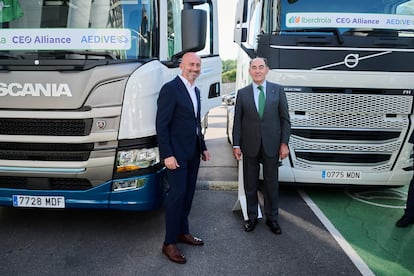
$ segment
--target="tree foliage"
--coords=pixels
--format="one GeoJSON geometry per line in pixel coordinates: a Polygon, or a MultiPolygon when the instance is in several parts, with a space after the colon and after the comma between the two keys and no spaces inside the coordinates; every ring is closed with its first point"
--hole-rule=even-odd
{"type": "Polygon", "coordinates": [[[222,63],[222,82],[226,83],[229,82],[235,82],[236,80],[236,75],[237,61],[235,60],[224,60],[222,63]]]}
{"type": "Polygon", "coordinates": [[[223,83],[234,82],[236,81],[236,69],[232,69],[232,70],[225,72],[222,73],[222,81],[223,83]]]}

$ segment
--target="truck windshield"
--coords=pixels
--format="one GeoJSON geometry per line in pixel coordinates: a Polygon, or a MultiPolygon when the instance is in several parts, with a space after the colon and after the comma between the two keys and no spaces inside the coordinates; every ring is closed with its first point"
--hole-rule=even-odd
{"type": "Polygon", "coordinates": [[[307,30],[327,28],[336,29],[345,35],[368,35],[372,32],[391,33],[396,36],[414,36],[414,0],[407,1],[395,0],[366,0],[362,1],[358,0],[319,0],[315,1],[299,0],[282,0],[281,4],[278,8],[281,15],[281,19],[276,29],[279,31],[284,31],[307,30]]]}
{"type": "Polygon", "coordinates": [[[43,59],[54,60],[58,59],[71,60],[127,60],[152,58],[155,54],[153,44],[155,35],[156,9],[155,0],[63,0],[59,1],[51,0],[36,1],[32,0],[2,0],[0,4],[0,60],[31,60],[43,59]]]}

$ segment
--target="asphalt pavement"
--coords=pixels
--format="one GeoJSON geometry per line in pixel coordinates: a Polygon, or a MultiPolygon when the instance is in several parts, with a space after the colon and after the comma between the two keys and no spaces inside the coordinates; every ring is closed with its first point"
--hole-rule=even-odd
{"type": "Polygon", "coordinates": [[[177,244],[187,258],[187,263],[183,265],[172,263],[160,252],[164,235],[164,217],[163,210],[148,212],[94,211],[90,210],[33,210],[0,208],[0,275],[167,275],[334,275],[359,275],[358,271],[293,188],[281,190],[280,224],[283,231],[282,235],[274,235],[261,220],[253,232],[244,232],[242,225],[242,216],[240,212],[233,212],[232,208],[237,196],[236,191],[221,191],[197,190],[190,218],[191,233],[204,239],[205,245],[200,248],[184,244],[177,244]]]}
{"type": "Polygon", "coordinates": [[[282,235],[274,235],[261,219],[253,232],[244,232],[243,227],[243,217],[241,211],[232,211],[237,198],[237,164],[231,154],[231,147],[227,142],[225,133],[226,107],[215,108],[210,115],[209,126],[206,135],[206,142],[212,157],[210,162],[202,162],[190,219],[190,232],[204,239],[205,245],[200,248],[184,244],[178,245],[187,258],[187,263],[183,265],[170,262],[161,252],[164,235],[164,209],[148,212],[136,212],[77,210],[51,210],[0,208],[0,275],[199,275],[361,275],[359,271],[301,197],[294,187],[280,187],[280,213],[279,220],[282,230],[282,235]]]}
{"type": "Polygon", "coordinates": [[[211,156],[211,160],[206,162],[201,161],[201,163],[198,178],[198,188],[203,189],[208,189],[212,190],[216,189],[223,190],[236,190],[237,188],[238,174],[237,163],[232,154],[232,147],[228,142],[226,132],[227,110],[227,106],[223,105],[211,110],[208,119],[208,128],[205,135],[206,144],[211,156]]]}

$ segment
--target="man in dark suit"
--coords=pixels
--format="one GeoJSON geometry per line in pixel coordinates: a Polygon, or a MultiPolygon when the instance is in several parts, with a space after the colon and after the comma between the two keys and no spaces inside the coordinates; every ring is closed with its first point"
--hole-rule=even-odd
{"type": "MultiPolygon", "coordinates": [[[[414,224],[414,175],[411,180],[409,185],[407,198],[406,207],[404,214],[396,223],[397,228],[398,227],[407,227],[411,224],[414,224]]],[[[409,143],[410,143],[414,144],[414,131],[409,138],[409,143]]]]}
{"type": "Polygon", "coordinates": [[[160,92],[157,103],[158,107],[156,118],[156,127],[160,156],[165,165],[169,189],[166,199],[165,214],[166,233],[162,251],[171,261],[179,263],[186,263],[185,257],[176,246],[177,242],[182,242],[193,245],[200,246],[204,244],[203,240],[193,236],[189,230],[188,217],[191,209],[200,161],[200,156],[206,162],[210,157],[201,131],[200,116],[200,92],[194,83],[201,70],[201,59],[195,53],[189,52],[184,55],[180,64],[181,74],[163,86],[160,92]]]}
{"type": "Polygon", "coordinates": [[[263,191],[266,223],[274,234],[281,234],[281,229],[278,223],[278,192],[279,188],[278,175],[279,160],[287,157],[289,153],[288,145],[291,127],[286,96],[284,92],[279,85],[266,81],[266,76],[269,70],[266,59],[262,58],[256,58],[250,61],[249,73],[253,79],[253,83],[239,90],[236,99],[233,132],[233,154],[237,160],[241,160],[243,154],[243,173],[244,187],[246,195],[248,220],[244,223],[244,229],[249,232],[253,230],[258,222],[258,199],[257,195],[259,178],[260,163],[262,163],[264,180],[263,191]]]}

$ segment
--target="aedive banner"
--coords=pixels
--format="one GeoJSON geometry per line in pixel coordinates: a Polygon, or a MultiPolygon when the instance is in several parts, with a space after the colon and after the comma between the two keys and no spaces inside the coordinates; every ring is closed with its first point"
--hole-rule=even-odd
{"type": "Polygon", "coordinates": [[[119,28],[121,29],[0,29],[0,50],[127,50],[131,48],[131,33],[129,29],[119,28]]]}

